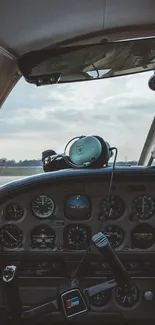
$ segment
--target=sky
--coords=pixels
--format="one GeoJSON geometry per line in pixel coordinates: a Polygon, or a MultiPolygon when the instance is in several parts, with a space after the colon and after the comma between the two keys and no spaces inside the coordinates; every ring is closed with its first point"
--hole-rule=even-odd
{"type": "Polygon", "coordinates": [[[155,92],[151,91],[148,86],[148,81],[153,72],[134,75],[94,81],[59,85],[60,84],[40,87],[28,83],[23,79],[20,80],[6,100],[0,112],[0,157],[4,157],[17,160],[24,159],[40,159],[43,150],[52,149],[59,153],[63,151],[66,144],[72,137],[83,135],[99,135],[112,146],[118,147],[118,160],[136,160],[138,159],[155,113],[155,92]]]}

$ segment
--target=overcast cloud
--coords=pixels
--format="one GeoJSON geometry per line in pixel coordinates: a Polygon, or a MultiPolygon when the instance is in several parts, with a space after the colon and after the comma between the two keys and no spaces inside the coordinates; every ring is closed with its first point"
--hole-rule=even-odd
{"type": "Polygon", "coordinates": [[[101,136],[113,146],[117,146],[119,150],[119,159],[124,160],[126,156],[129,159],[138,159],[146,136],[155,113],[155,93],[148,88],[148,79],[152,73],[144,73],[142,74],[97,81],[42,87],[38,87],[28,84],[22,79],[16,86],[6,101],[0,113],[0,156],[18,160],[23,159],[40,158],[42,151],[50,148],[54,149],[58,152],[62,152],[65,145],[72,137],[79,135],[97,134],[101,136]]]}

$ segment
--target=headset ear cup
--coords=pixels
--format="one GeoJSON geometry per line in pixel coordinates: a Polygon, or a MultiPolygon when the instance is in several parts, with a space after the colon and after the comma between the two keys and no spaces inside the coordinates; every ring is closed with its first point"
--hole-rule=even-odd
{"type": "Polygon", "coordinates": [[[154,91],[155,91],[155,74],[152,75],[154,76],[151,76],[148,82],[149,88],[154,91]]]}
{"type": "Polygon", "coordinates": [[[95,161],[101,156],[102,150],[102,145],[101,143],[96,137],[92,136],[83,136],[73,142],[69,149],[69,157],[72,164],[74,164],[75,167],[86,168],[84,167],[92,166],[95,161]]]}
{"type": "Polygon", "coordinates": [[[102,151],[101,155],[96,161],[94,164],[98,166],[97,167],[93,165],[96,168],[102,167],[108,163],[109,158],[109,154],[106,142],[99,136],[94,135],[94,137],[96,137],[100,142],[102,146],[102,151]]]}

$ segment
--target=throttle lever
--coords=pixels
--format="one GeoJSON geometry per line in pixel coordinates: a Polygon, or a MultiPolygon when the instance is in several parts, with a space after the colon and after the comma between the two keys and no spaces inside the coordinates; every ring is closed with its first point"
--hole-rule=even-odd
{"type": "Polygon", "coordinates": [[[120,260],[118,256],[110,244],[108,238],[101,232],[99,232],[92,237],[92,242],[94,245],[99,251],[106,259],[108,262],[114,273],[115,279],[118,284],[122,286],[130,282],[130,277],[121,261],[120,260]]]}

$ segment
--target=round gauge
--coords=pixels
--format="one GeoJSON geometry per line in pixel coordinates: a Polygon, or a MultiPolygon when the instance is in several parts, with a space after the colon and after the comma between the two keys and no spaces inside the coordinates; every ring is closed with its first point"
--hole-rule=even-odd
{"type": "Polygon", "coordinates": [[[123,230],[119,227],[115,225],[109,225],[104,233],[108,239],[113,248],[115,248],[119,247],[122,243],[124,238],[124,234],[123,230]]]}
{"type": "Polygon", "coordinates": [[[8,224],[9,225],[5,225],[1,230],[1,235],[2,245],[7,248],[12,248],[21,247],[22,245],[23,234],[21,230],[16,225],[8,224]]]}
{"type": "Polygon", "coordinates": [[[109,301],[110,299],[110,295],[108,291],[106,291],[101,293],[100,293],[93,296],[89,299],[91,304],[92,305],[98,307],[102,307],[106,305],[109,301]]]}
{"type": "Polygon", "coordinates": [[[137,302],[139,297],[139,293],[137,288],[135,285],[131,284],[128,284],[123,287],[117,287],[115,291],[115,297],[118,304],[124,307],[133,307],[137,302]]]}
{"type": "Polygon", "coordinates": [[[155,212],[155,202],[153,198],[149,196],[139,196],[135,198],[132,203],[132,214],[138,218],[144,220],[149,218],[153,216],[155,212]]]}
{"type": "Polygon", "coordinates": [[[68,198],[65,204],[65,215],[67,219],[73,220],[86,220],[90,218],[91,211],[89,199],[86,197],[82,195],[75,195],[68,198]]]}
{"type": "Polygon", "coordinates": [[[15,221],[20,220],[24,215],[24,210],[22,206],[16,203],[13,203],[9,204],[6,208],[6,215],[5,219],[9,221],[12,221],[10,220],[15,221]]]}
{"type": "Polygon", "coordinates": [[[53,215],[55,206],[54,203],[53,199],[51,197],[44,195],[38,195],[32,202],[32,210],[35,216],[43,219],[51,217],[53,215]]]}
{"type": "Polygon", "coordinates": [[[124,202],[119,196],[115,195],[111,195],[109,200],[108,197],[106,199],[102,200],[101,205],[101,210],[99,219],[101,220],[108,219],[114,220],[120,218],[123,214],[125,210],[125,206],[124,202]]]}
{"type": "Polygon", "coordinates": [[[75,250],[80,250],[85,249],[87,248],[90,241],[91,235],[91,231],[89,227],[85,225],[79,224],[73,224],[65,227],[64,234],[64,244],[65,248],[75,250]]]}
{"type": "Polygon", "coordinates": [[[47,225],[40,225],[36,227],[35,227],[31,233],[31,247],[34,248],[44,249],[49,248],[53,249],[55,246],[55,237],[56,239],[55,231],[47,225]]]}
{"type": "Polygon", "coordinates": [[[131,234],[131,237],[132,243],[135,248],[146,249],[152,246],[155,242],[155,230],[151,225],[144,223],[139,225],[134,228],[131,234]]]}

